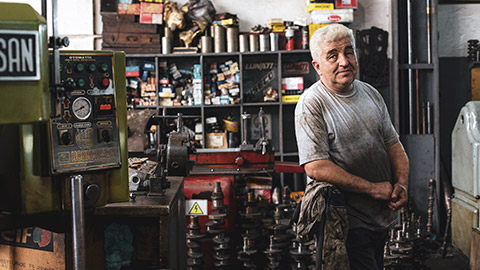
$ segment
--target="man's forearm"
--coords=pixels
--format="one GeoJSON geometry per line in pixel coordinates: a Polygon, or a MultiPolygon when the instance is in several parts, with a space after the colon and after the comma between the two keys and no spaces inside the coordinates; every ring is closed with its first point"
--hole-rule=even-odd
{"type": "Polygon", "coordinates": [[[397,141],[397,143],[391,146],[387,149],[394,178],[394,182],[400,184],[405,187],[408,188],[409,165],[409,161],[407,156],[401,143],[397,141]]]}
{"type": "Polygon", "coordinates": [[[365,179],[355,175],[351,174],[339,166],[328,160],[317,160],[307,163],[305,167],[306,174],[312,179],[324,181],[331,183],[339,188],[347,191],[366,194],[376,199],[382,199],[384,200],[389,199],[392,189],[391,184],[388,182],[374,183],[370,182],[365,179]]]}

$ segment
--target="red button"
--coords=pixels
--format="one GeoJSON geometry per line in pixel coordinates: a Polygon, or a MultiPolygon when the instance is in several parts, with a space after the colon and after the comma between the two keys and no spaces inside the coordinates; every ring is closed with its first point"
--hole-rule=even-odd
{"type": "Polygon", "coordinates": [[[107,78],[103,78],[102,81],[103,86],[107,87],[109,84],[109,79],[107,78]]]}

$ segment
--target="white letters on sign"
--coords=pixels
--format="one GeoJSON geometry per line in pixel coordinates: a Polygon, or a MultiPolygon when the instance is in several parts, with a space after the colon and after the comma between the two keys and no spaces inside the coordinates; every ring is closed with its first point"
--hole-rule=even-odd
{"type": "Polygon", "coordinates": [[[39,35],[37,31],[21,30],[4,30],[0,29],[0,81],[4,81],[39,80],[40,76],[39,64],[39,35]]]}

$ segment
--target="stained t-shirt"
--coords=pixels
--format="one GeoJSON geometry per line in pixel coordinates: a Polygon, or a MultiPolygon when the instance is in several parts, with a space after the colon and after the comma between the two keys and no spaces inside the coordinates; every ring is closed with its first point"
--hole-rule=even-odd
{"type": "MultiPolygon", "coordinates": [[[[355,80],[352,91],[344,96],[329,90],[319,81],[306,90],[299,100],[295,110],[295,128],[299,154],[299,162],[302,166],[309,162],[317,160],[329,160],[351,173],[372,182],[392,181],[392,171],[388,155],[387,148],[399,141],[397,132],[395,131],[382,96],[370,84],[355,80]]],[[[372,230],[379,230],[387,228],[395,222],[398,215],[388,207],[388,201],[376,200],[365,194],[343,191],[346,200],[350,229],[360,227],[372,230]]]]}

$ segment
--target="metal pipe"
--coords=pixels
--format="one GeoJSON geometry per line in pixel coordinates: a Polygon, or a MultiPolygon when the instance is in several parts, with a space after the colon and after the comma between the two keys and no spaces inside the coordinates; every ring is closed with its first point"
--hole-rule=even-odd
{"type": "Polygon", "coordinates": [[[83,188],[83,177],[80,175],[76,175],[70,177],[71,187],[71,194],[72,216],[73,248],[73,266],[75,270],[81,270],[86,269],[85,244],[85,224],[84,211],[83,188]]]}
{"type": "MultiPolygon", "coordinates": [[[[416,111],[416,126],[417,130],[416,134],[420,134],[420,117],[419,98],[419,71],[417,68],[415,71],[416,74],[415,79],[416,84],[414,85],[416,86],[415,89],[416,95],[415,99],[416,111]]],[[[416,62],[418,63],[418,58],[416,62]]]]}
{"type": "Polygon", "coordinates": [[[432,134],[432,121],[431,123],[432,106],[431,102],[427,101],[426,104],[427,128],[427,134],[432,134]]]}
{"type": "Polygon", "coordinates": [[[430,0],[426,0],[426,11],[427,29],[427,63],[430,64],[431,64],[431,35],[430,16],[430,0]]]}
{"type": "MultiPolygon", "coordinates": [[[[412,107],[413,101],[413,85],[412,87],[413,79],[413,72],[410,66],[409,65],[408,74],[408,109],[409,115],[408,119],[409,129],[409,134],[413,134],[413,105],[412,107]]],[[[412,24],[411,19],[412,21],[411,12],[411,0],[407,0],[407,32],[408,52],[407,50],[408,56],[408,64],[411,65],[412,63],[412,55],[413,51],[412,48],[412,24]]]]}
{"type": "Polygon", "coordinates": [[[433,179],[429,179],[429,192],[428,201],[427,220],[427,225],[426,223],[427,231],[428,235],[431,235],[432,231],[433,222],[432,217],[433,219],[433,204],[434,196],[435,184],[435,180],[433,179]]]}

